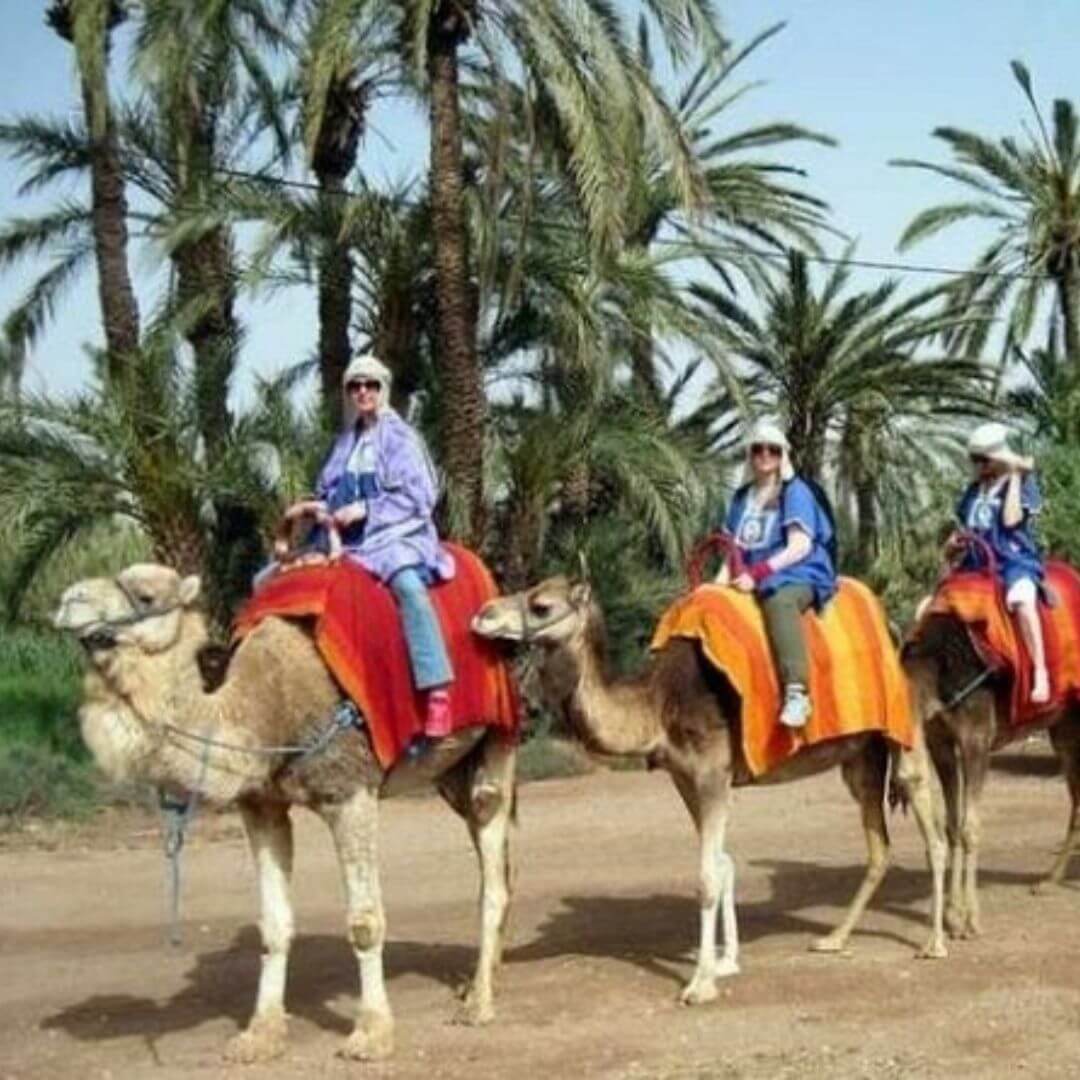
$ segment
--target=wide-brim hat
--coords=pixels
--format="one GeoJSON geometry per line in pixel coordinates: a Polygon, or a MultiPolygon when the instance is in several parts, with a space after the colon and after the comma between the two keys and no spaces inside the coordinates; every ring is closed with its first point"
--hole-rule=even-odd
{"type": "Polygon", "coordinates": [[[1000,463],[1008,467],[1026,471],[1032,470],[1034,466],[1033,459],[1015,451],[1010,444],[1014,435],[1006,425],[996,422],[987,422],[976,427],[969,437],[967,445],[968,454],[972,456],[981,456],[1000,463]]]}

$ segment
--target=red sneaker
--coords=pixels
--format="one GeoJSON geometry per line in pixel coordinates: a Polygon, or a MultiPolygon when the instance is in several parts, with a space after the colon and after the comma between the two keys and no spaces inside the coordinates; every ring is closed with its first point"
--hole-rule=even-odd
{"type": "Polygon", "coordinates": [[[428,692],[425,721],[424,726],[424,734],[431,738],[440,738],[450,734],[452,723],[450,700],[449,692],[442,688],[436,688],[428,692]]]}

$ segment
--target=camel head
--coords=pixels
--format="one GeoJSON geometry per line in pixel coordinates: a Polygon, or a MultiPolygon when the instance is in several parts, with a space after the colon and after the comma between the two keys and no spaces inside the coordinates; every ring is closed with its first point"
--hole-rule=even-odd
{"type": "Polygon", "coordinates": [[[591,588],[586,582],[572,581],[563,575],[548,579],[529,589],[489,601],[474,617],[471,630],[482,637],[525,644],[540,643],[548,646],[567,643],[581,636],[588,623],[593,609],[591,588]]]}
{"type": "Polygon", "coordinates": [[[183,578],[172,569],[157,564],[133,564],[113,578],[91,578],[72,584],[63,594],[53,620],[56,627],[74,633],[95,664],[101,667],[108,666],[112,657],[133,650],[146,654],[160,653],[170,649],[181,635],[185,615],[191,611],[199,594],[200,582],[197,576],[183,578]]]}

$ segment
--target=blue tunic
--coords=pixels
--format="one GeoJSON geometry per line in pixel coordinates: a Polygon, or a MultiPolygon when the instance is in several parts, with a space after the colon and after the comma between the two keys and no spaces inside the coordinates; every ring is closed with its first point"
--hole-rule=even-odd
{"type": "Polygon", "coordinates": [[[734,495],[725,520],[725,529],[734,539],[746,564],[752,566],[770,558],[786,546],[786,529],[796,525],[813,541],[810,553],[796,564],[771,574],[758,583],[757,594],[766,598],[786,585],[809,585],[813,591],[815,606],[819,611],[836,592],[836,572],[826,546],[832,536],[832,525],[808,485],[797,476],[783,485],[779,500],[764,507],[757,507],[752,497],[752,484],[742,488],[734,495]]]}
{"type": "MultiPolygon", "coordinates": [[[[987,542],[996,557],[999,575],[1007,589],[1022,578],[1029,578],[1040,585],[1044,576],[1043,558],[1031,532],[1032,517],[1041,510],[1042,500],[1037,481],[1031,473],[1023,475],[1020,494],[1022,521],[1014,528],[1007,528],[1003,521],[1003,508],[1007,481],[994,483],[987,491],[977,482],[970,484],[957,503],[956,514],[960,524],[987,542]]],[[[967,569],[978,568],[981,560],[970,552],[962,565],[967,569]]]]}

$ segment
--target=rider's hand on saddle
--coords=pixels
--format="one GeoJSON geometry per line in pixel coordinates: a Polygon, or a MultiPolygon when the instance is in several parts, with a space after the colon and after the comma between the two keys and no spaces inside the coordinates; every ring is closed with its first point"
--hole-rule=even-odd
{"type": "Polygon", "coordinates": [[[742,592],[751,593],[755,591],[755,583],[752,577],[748,573],[744,572],[739,574],[733,579],[732,584],[735,589],[742,592]]]}
{"type": "Polygon", "coordinates": [[[334,523],[340,528],[346,528],[363,520],[366,515],[366,504],[362,502],[354,502],[341,507],[333,513],[334,523]]]}
{"type": "Polygon", "coordinates": [[[308,516],[321,520],[327,515],[328,509],[324,501],[311,499],[298,501],[287,508],[284,514],[285,521],[292,521],[298,518],[308,516]]]}

